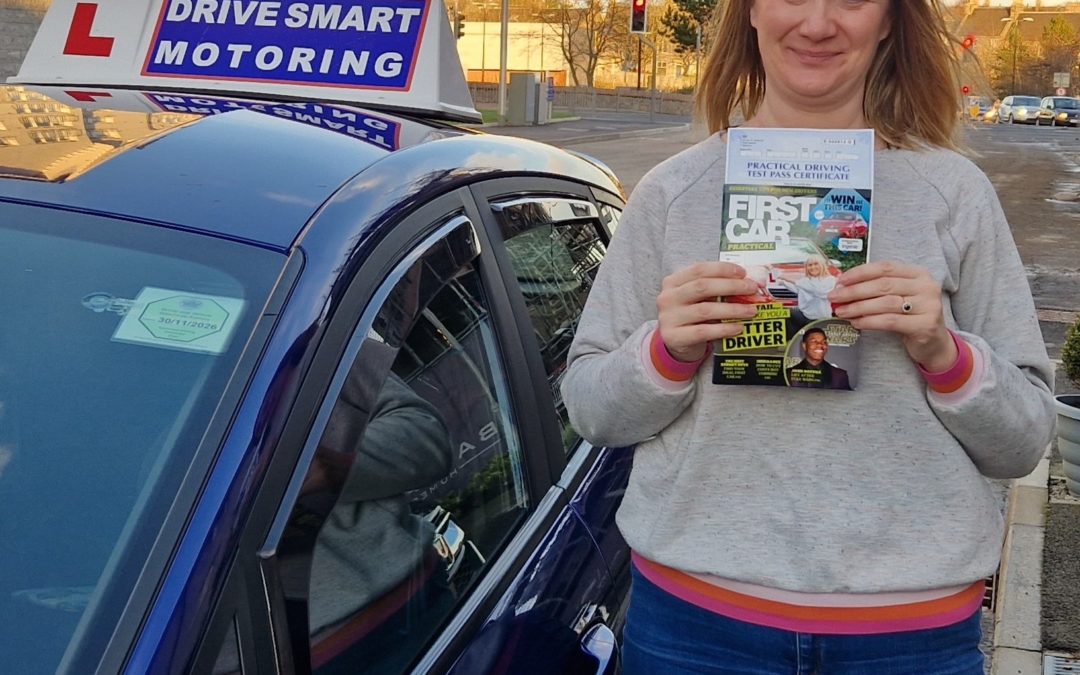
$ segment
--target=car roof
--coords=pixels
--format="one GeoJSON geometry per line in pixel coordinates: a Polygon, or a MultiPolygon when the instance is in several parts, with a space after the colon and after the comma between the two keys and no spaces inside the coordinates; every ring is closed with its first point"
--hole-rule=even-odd
{"type": "MultiPolygon", "coordinates": [[[[395,156],[393,175],[418,190],[433,183],[447,184],[448,174],[461,184],[494,173],[566,175],[611,192],[620,190],[608,171],[580,157],[545,145],[519,139],[481,135],[449,123],[387,114],[353,106],[299,101],[271,101],[206,94],[129,90],[80,90],[25,86],[0,86],[0,118],[19,145],[0,146],[0,198],[118,216],[199,231],[280,250],[288,250],[313,215],[346,183],[367,171],[377,174],[380,161],[395,156]],[[45,120],[45,126],[25,128],[20,119],[45,120]]],[[[371,201],[383,199],[384,186],[371,189],[371,201]]],[[[352,181],[352,190],[364,190],[365,181],[352,181]]]]}

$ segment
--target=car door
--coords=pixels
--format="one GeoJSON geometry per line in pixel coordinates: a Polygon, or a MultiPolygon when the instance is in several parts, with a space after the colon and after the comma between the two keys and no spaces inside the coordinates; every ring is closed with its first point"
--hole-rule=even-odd
{"type": "Polygon", "coordinates": [[[602,672],[615,661],[590,656],[581,646],[610,655],[614,646],[606,633],[596,633],[597,609],[613,587],[605,560],[553,475],[547,439],[513,311],[469,192],[461,189],[426,206],[395,227],[354,276],[301,389],[304,402],[289,417],[278,456],[292,458],[287,481],[267,480],[264,487],[277,504],[256,556],[241,552],[197,665],[213,672],[386,673],[417,672],[602,672]]]}
{"type": "Polygon", "coordinates": [[[571,504],[603,552],[615,585],[597,610],[606,617],[605,622],[616,634],[620,633],[629,580],[629,549],[615,525],[615,514],[625,489],[632,461],[632,449],[596,448],[578,435],[571,425],[560,392],[570,346],[585,302],[621,212],[622,200],[603,192],[591,193],[582,187],[560,181],[528,182],[514,178],[484,183],[474,188],[493,237],[495,253],[514,308],[529,360],[530,374],[542,405],[539,412],[548,424],[550,464],[559,474],[552,478],[570,494],[571,504]]]}

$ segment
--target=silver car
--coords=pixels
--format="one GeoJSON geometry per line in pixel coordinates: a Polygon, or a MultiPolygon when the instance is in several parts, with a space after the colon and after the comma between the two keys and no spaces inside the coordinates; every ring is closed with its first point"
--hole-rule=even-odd
{"type": "Polygon", "coordinates": [[[1030,124],[1036,124],[1040,107],[1040,97],[1033,96],[1011,95],[1003,99],[999,109],[998,122],[1015,124],[1019,123],[1030,124]]]}

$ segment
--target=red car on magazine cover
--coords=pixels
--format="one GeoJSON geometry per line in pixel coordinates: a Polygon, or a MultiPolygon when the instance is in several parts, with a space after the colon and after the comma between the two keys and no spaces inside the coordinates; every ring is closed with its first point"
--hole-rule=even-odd
{"type": "Polygon", "coordinates": [[[853,238],[864,239],[868,234],[869,226],[859,213],[845,212],[836,212],[820,222],[818,229],[818,234],[822,239],[845,238],[853,238]]]}

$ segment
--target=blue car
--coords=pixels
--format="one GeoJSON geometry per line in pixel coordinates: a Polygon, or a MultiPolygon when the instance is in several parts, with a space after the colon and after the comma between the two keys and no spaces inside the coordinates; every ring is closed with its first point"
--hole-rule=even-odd
{"type": "Polygon", "coordinates": [[[613,521],[632,461],[630,450],[592,447],[570,427],[558,390],[575,326],[623,204],[621,188],[608,169],[586,158],[529,141],[478,134],[456,123],[451,112],[193,90],[26,82],[0,87],[0,342],[0,647],[4,673],[614,673],[629,584],[629,552],[613,521]]]}

